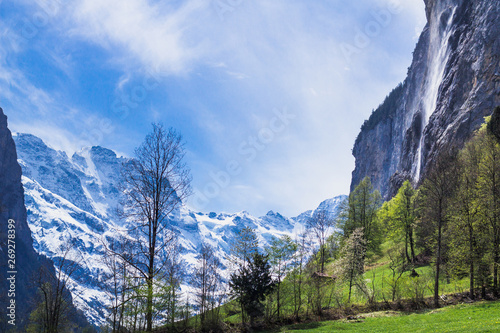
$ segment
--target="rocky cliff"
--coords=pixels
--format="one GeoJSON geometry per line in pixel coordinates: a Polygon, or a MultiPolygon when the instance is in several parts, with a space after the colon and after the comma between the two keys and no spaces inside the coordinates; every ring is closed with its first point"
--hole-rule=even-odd
{"type": "Polygon", "coordinates": [[[21,168],[17,161],[16,148],[10,132],[7,127],[7,118],[4,114],[0,108],[0,235],[0,245],[1,281],[0,288],[2,316],[1,320],[3,329],[23,327],[33,307],[31,296],[35,293],[30,279],[41,265],[53,266],[47,259],[38,255],[33,248],[31,234],[27,221],[27,216],[24,204],[24,193],[21,181],[21,168]],[[11,303],[11,299],[15,301],[15,310],[8,309],[9,318],[5,312],[11,303]],[[13,232],[8,233],[9,220],[14,221],[11,223],[13,232]],[[11,252],[11,261],[8,260],[9,248],[11,252]],[[6,324],[7,319],[12,324],[6,324]],[[9,237],[11,241],[8,246],[9,237]],[[7,280],[8,276],[11,280],[7,280]]]}
{"type": "MultiPolygon", "coordinates": [[[[55,277],[55,271],[53,263],[47,257],[39,255],[34,249],[31,232],[27,222],[27,212],[25,206],[23,185],[21,181],[21,168],[17,160],[16,146],[7,125],[7,118],[0,107],[0,282],[0,332],[25,332],[30,313],[36,305],[33,297],[37,291],[37,287],[35,281],[42,266],[45,272],[55,277]]],[[[75,309],[72,319],[82,325],[88,325],[81,315],[76,314],[75,309]]]]}
{"type": "Polygon", "coordinates": [[[425,0],[427,18],[428,22],[419,39],[407,77],[403,83],[395,89],[363,125],[354,146],[353,152],[356,162],[352,177],[351,190],[366,176],[370,177],[375,188],[379,189],[385,198],[391,197],[404,180],[409,179],[417,184],[433,163],[439,152],[452,146],[461,146],[500,102],[500,2],[488,0],[425,0]]]}

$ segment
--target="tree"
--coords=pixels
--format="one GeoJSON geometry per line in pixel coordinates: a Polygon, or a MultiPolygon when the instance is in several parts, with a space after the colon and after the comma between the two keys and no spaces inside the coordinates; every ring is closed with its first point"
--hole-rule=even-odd
{"type": "Polygon", "coordinates": [[[230,253],[232,257],[232,261],[238,266],[245,266],[249,262],[252,257],[254,253],[258,252],[258,239],[254,229],[249,227],[245,227],[240,229],[230,243],[231,246],[230,253]]]}
{"type": "Polygon", "coordinates": [[[339,274],[344,280],[348,282],[349,286],[348,303],[351,299],[352,287],[357,284],[357,280],[361,278],[364,272],[364,267],[366,248],[366,240],[364,236],[362,228],[356,228],[346,240],[341,250],[340,259],[338,263],[339,274]]]}
{"type": "Polygon", "coordinates": [[[110,305],[108,308],[110,311],[110,316],[108,319],[112,333],[119,332],[123,324],[123,318],[127,285],[126,281],[127,273],[127,266],[125,261],[121,259],[121,257],[115,254],[117,251],[122,252],[116,248],[121,246],[118,242],[114,243],[108,245],[103,239],[102,242],[107,253],[101,258],[108,271],[102,275],[105,277],[102,280],[103,288],[108,293],[110,300],[110,305]]]}
{"type": "Polygon", "coordinates": [[[55,275],[47,268],[42,266],[39,270],[34,282],[38,289],[37,294],[38,305],[30,316],[30,323],[28,327],[29,332],[55,333],[69,329],[71,322],[72,302],[72,298],[68,289],[70,280],[79,266],[79,259],[72,249],[72,244],[70,243],[63,247],[60,257],[54,257],[54,261],[56,269],[55,275]]]}
{"type": "Polygon", "coordinates": [[[325,210],[321,210],[314,213],[312,217],[308,220],[306,226],[314,236],[319,244],[320,265],[320,269],[321,273],[324,273],[324,266],[326,258],[326,242],[332,228],[334,224],[334,221],[331,216],[330,213],[325,210]]]}
{"type": "Polygon", "coordinates": [[[405,262],[405,255],[401,255],[401,252],[405,253],[400,246],[396,246],[391,248],[387,251],[387,256],[389,260],[388,266],[392,273],[390,277],[387,281],[391,288],[391,294],[393,303],[398,296],[399,288],[399,283],[406,269],[408,262],[405,262]]]}
{"type": "MultiPolygon", "coordinates": [[[[465,243],[469,246],[462,252],[465,252],[465,260],[461,260],[463,256],[459,256],[460,262],[468,262],[469,267],[470,293],[471,300],[475,298],[474,288],[475,274],[475,268],[478,257],[481,255],[478,251],[478,236],[477,229],[480,225],[479,216],[479,197],[478,186],[479,170],[481,158],[481,150],[477,136],[468,142],[459,154],[458,164],[459,170],[458,185],[454,201],[456,207],[454,216],[456,221],[453,239],[457,242],[466,237],[465,243]],[[466,233],[462,232],[466,229],[466,233]]],[[[455,250],[455,254],[460,250],[460,246],[454,246],[455,250]]]]}
{"type": "Polygon", "coordinates": [[[263,309],[264,307],[262,303],[267,295],[274,289],[274,282],[271,275],[271,267],[266,257],[258,252],[254,252],[246,267],[242,267],[235,273],[231,274],[229,285],[233,292],[233,296],[238,299],[245,313],[247,313],[250,318],[250,322],[252,326],[255,319],[263,315],[263,309]]]}
{"type": "Polygon", "coordinates": [[[427,229],[434,231],[431,235],[436,245],[435,256],[435,268],[434,299],[434,306],[439,307],[439,284],[440,272],[443,256],[443,233],[450,216],[450,210],[452,199],[456,186],[456,177],[458,173],[456,159],[457,155],[455,151],[444,151],[438,157],[434,165],[429,174],[420,188],[421,198],[420,205],[424,220],[428,222],[422,226],[427,229]]]}
{"type": "Polygon", "coordinates": [[[375,252],[378,251],[380,243],[380,235],[377,223],[377,211],[381,205],[381,196],[379,190],[374,190],[369,177],[365,177],[356,187],[351,193],[348,198],[346,204],[343,208],[341,215],[341,220],[340,224],[347,239],[354,230],[359,228],[363,228],[363,234],[365,238],[368,250],[375,252]]]}
{"type": "Polygon", "coordinates": [[[140,147],[135,150],[135,158],[124,165],[123,179],[124,185],[123,189],[126,196],[124,215],[126,219],[135,223],[135,227],[130,230],[130,234],[136,239],[136,252],[123,257],[145,281],[147,288],[145,317],[146,316],[146,330],[151,333],[153,329],[153,288],[157,277],[165,265],[158,265],[157,259],[168,244],[169,239],[162,237],[169,226],[168,215],[178,207],[191,192],[190,184],[191,178],[189,170],[183,161],[185,153],[181,135],[171,128],[167,132],[162,125],[153,124],[153,130],[146,138],[140,147]]]}
{"type": "Polygon", "coordinates": [[[278,319],[281,318],[281,284],[283,280],[292,267],[292,260],[294,255],[297,250],[297,246],[289,236],[286,235],[280,238],[274,238],[271,242],[270,246],[266,249],[266,252],[273,269],[274,274],[276,278],[276,285],[277,307],[276,311],[278,319]]]}
{"type": "Polygon", "coordinates": [[[394,198],[384,204],[378,213],[380,221],[383,221],[385,226],[387,235],[393,240],[402,241],[404,244],[404,249],[403,253],[408,263],[415,264],[415,240],[414,231],[417,214],[417,192],[413,187],[409,181],[405,181],[394,198]]]}
{"type": "Polygon", "coordinates": [[[220,274],[221,264],[219,260],[216,256],[213,248],[207,244],[202,244],[200,253],[197,258],[198,262],[196,267],[193,273],[192,284],[196,291],[194,294],[196,303],[200,318],[202,330],[208,330],[217,326],[219,319],[217,315],[214,316],[215,309],[218,304],[219,294],[221,290],[221,278],[220,274]],[[211,312],[212,317],[208,318],[209,312],[211,312]]]}
{"type": "Polygon", "coordinates": [[[478,136],[479,144],[481,148],[481,158],[479,168],[478,188],[481,204],[480,210],[483,218],[488,222],[491,236],[491,249],[493,256],[493,286],[495,295],[498,295],[499,286],[498,275],[498,267],[500,264],[500,145],[496,137],[492,134],[490,130],[486,130],[484,125],[478,136]]]}
{"type": "Polygon", "coordinates": [[[293,299],[293,311],[295,319],[298,320],[299,316],[302,306],[303,302],[303,298],[304,268],[307,255],[309,251],[310,246],[310,242],[308,238],[308,234],[305,232],[298,236],[295,242],[297,249],[296,253],[293,259],[293,269],[290,275],[290,279],[292,283],[293,299]]]}

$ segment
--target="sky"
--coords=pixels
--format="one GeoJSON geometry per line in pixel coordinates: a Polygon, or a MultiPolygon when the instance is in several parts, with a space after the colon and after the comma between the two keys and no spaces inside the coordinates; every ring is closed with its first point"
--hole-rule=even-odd
{"type": "Polygon", "coordinates": [[[187,201],[188,206],[198,211],[235,213],[244,210],[260,217],[271,209],[289,217],[314,208],[323,200],[348,193],[354,162],[351,152],[356,137],[363,122],[393,88],[405,78],[418,37],[426,22],[423,0],[123,0],[0,0],[0,105],[8,117],[10,130],[37,135],[53,148],[67,152],[69,156],[83,147],[99,145],[114,150],[119,155],[131,157],[152,128],[152,123],[160,122],[182,133],[186,150],[185,160],[191,170],[193,194],[187,201]]]}

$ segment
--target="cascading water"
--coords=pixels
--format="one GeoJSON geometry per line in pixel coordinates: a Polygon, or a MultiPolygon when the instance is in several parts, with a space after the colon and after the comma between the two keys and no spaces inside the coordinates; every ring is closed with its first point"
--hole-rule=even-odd
{"type": "Polygon", "coordinates": [[[429,64],[426,80],[426,88],[425,93],[422,99],[422,122],[420,140],[416,156],[416,161],[413,172],[415,182],[419,181],[422,163],[422,148],[424,141],[424,136],[423,134],[431,116],[436,109],[439,95],[439,90],[450,54],[449,45],[449,39],[453,32],[452,25],[453,19],[456,11],[456,7],[445,7],[435,11],[430,25],[429,64]]]}

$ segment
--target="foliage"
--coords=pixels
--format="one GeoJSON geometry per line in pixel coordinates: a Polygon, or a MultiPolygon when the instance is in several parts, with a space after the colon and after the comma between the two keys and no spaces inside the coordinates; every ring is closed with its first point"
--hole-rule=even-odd
{"type": "Polygon", "coordinates": [[[363,228],[363,236],[367,245],[367,249],[373,253],[378,253],[382,238],[377,218],[377,212],[381,205],[381,196],[378,190],[374,190],[369,177],[365,177],[350,194],[343,208],[339,225],[342,229],[345,237],[349,237],[353,231],[359,228],[363,228]]]}
{"type": "Polygon", "coordinates": [[[343,280],[347,281],[349,285],[349,290],[348,303],[351,300],[352,288],[355,285],[362,289],[364,282],[363,278],[366,249],[366,240],[363,232],[363,228],[356,228],[345,242],[340,254],[341,258],[338,263],[339,273],[343,280]]]}
{"type": "Polygon", "coordinates": [[[375,110],[374,109],[372,113],[368,120],[365,121],[361,127],[361,131],[356,140],[356,144],[360,141],[362,133],[364,133],[374,129],[377,124],[384,120],[388,119],[392,119],[395,113],[398,109],[398,105],[400,104],[400,99],[404,90],[404,85],[400,83],[385,99],[383,103],[375,110]]]}
{"type": "Polygon", "coordinates": [[[233,292],[233,296],[239,301],[246,314],[250,315],[251,323],[256,318],[261,317],[264,313],[264,307],[263,302],[268,294],[272,291],[275,285],[271,275],[271,267],[268,261],[267,257],[257,252],[255,252],[246,266],[242,267],[235,273],[231,274],[229,285],[233,292]]]}
{"type": "Polygon", "coordinates": [[[417,192],[413,187],[409,181],[405,181],[394,198],[384,204],[378,212],[378,219],[383,223],[386,236],[395,242],[404,244],[404,250],[403,255],[405,256],[407,263],[415,264],[415,225],[417,217],[417,192]]]}
{"type": "Polygon", "coordinates": [[[272,271],[276,281],[276,311],[275,313],[278,319],[281,317],[281,309],[283,301],[282,293],[281,292],[283,288],[282,281],[291,270],[294,264],[293,259],[298,247],[297,244],[288,236],[286,235],[280,238],[274,238],[271,242],[270,246],[267,247],[265,251],[269,260],[269,262],[272,267],[272,271]]]}

